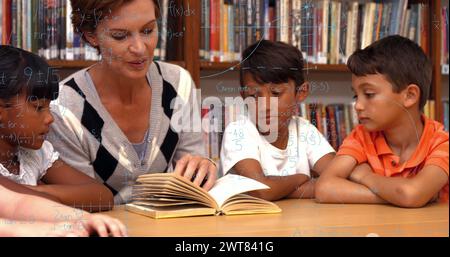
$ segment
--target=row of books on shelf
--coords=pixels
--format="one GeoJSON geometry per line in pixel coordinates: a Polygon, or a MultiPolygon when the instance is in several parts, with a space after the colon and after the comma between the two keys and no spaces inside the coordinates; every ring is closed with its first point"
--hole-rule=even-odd
{"type": "Polygon", "coordinates": [[[364,2],[324,0],[317,1],[283,0],[278,1],[264,0],[202,0],[201,35],[200,57],[213,62],[240,61],[239,54],[248,46],[262,39],[281,41],[291,44],[299,48],[308,62],[323,64],[336,64],[345,63],[347,58],[357,49],[366,47],[373,42],[388,35],[398,34],[412,39],[428,51],[430,38],[429,23],[429,6],[421,3],[409,3],[405,0],[368,1],[364,2]]]}
{"type": "MultiPolygon", "coordinates": [[[[333,148],[337,150],[344,140],[359,123],[357,115],[353,104],[333,104],[311,103],[301,103],[298,107],[298,115],[301,117],[310,121],[328,141],[333,148]]],[[[220,152],[223,136],[223,132],[228,123],[236,120],[238,116],[239,110],[236,106],[227,106],[219,109],[212,107],[203,107],[201,112],[204,126],[202,131],[205,144],[205,148],[206,152],[211,159],[218,161],[220,157],[220,152]]],[[[436,119],[435,114],[435,100],[429,100],[424,108],[424,114],[431,119],[436,119]]],[[[443,120],[446,131],[449,131],[449,102],[447,100],[442,102],[444,107],[443,120]]]]}
{"type": "Polygon", "coordinates": [[[333,148],[337,150],[344,140],[358,123],[358,119],[353,104],[331,104],[327,105],[319,103],[311,103],[307,104],[301,103],[299,109],[299,116],[310,121],[328,141],[333,148]]]}
{"type": "MultiPolygon", "coordinates": [[[[53,59],[68,60],[99,60],[100,56],[95,48],[91,47],[81,40],[81,36],[72,25],[71,19],[72,9],[70,0],[41,0],[37,1],[19,0],[2,0],[0,3],[0,42],[4,45],[10,45],[33,52],[49,60],[53,59]]],[[[169,12],[169,0],[161,0],[161,18],[159,22],[160,27],[158,45],[154,53],[155,59],[166,60],[176,60],[177,57],[175,51],[166,51],[166,49],[177,49],[175,46],[183,35],[182,23],[177,19],[168,17],[176,15],[176,12],[169,12]]]]}
{"type": "Polygon", "coordinates": [[[449,101],[447,100],[443,100],[442,103],[443,110],[442,115],[442,117],[438,117],[435,112],[436,108],[436,104],[435,100],[428,100],[425,106],[423,111],[424,115],[431,119],[439,121],[443,123],[446,131],[448,132],[449,130],[449,108],[449,101]]]}
{"type": "Polygon", "coordinates": [[[75,33],[71,21],[70,17],[72,9],[69,0],[49,0],[37,1],[15,0],[4,0],[0,9],[0,19],[2,23],[1,38],[2,44],[15,46],[37,54],[47,59],[84,60],[98,60],[99,56],[96,50],[83,42],[80,35],[75,33]]]}
{"type": "Polygon", "coordinates": [[[433,100],[428,100],[423,109],[423,111],[424,115],[428,117],[428,118],[435,119],[435,101],[433,100]]]}
{"type": "MultiPolygon", "coordinates": [[[[249,45],[261,39],[277,40],[289,43],[299,48],[309,63],[334,64],[345,63],[347,57],[357,49],[365,47],[374,41],[387,35],[398,34],[411,38],[428,51],[430,32],[429,6],[416,1],[412,2],[405,0],[368,1],[364,2],[324,0],[316,1],[302,0],[202,0],[200,55],[202,59],[217,62],[240,60],[240,54],[249,45]]],[[[15,0],[1,0],[0,5],[0,40],[2,44],[8,44],[34,52],[48,59],[77,60],[100,60],[97,50],[84,43],[74,29],[70,19],[72,10],[70,0],[43,0],[37,1],[15,0]]],[[[183,21],[173,9],[180,1],[160,0],[161,17],[159,21],[159,42],[154,54],[156,59],[165,60],[177,60],[180,55],[180,42],[184,36],[183,21]]],[[[431,27],[441,29],[442,36],[441,58],[442,72],[448,75],[448,6],[443,6],[440,15],[434,15],[431,27]]]]}

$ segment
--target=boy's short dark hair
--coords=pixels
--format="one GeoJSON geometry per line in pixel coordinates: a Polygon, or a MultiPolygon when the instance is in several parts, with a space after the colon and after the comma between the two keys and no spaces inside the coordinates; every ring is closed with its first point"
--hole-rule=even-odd
{"type": "Polygon", "coordinates": [[[40,99],[54,100],[58,97],[59,87],[58,88],[59,78],[52,68],[47,64],[45,60],[38,56],[25,50],[6,45],[0,45],[0,99],[4,100],[8,100],[24,92],[28,98],[33,97],[40,99]]]}
{"type": "Polygon", "coordinates": [[[347,66],[354,75],[359,76],[364,76],[370,74],[380,74],[385,75],[388,80],[392,83],[394,92],[398,93],[404,89],[410,84],[416,84],[420,89],[420,96],[419,109],[422,110],[428,98],[432,77],[432,64],[427,56],[419,45],[407,38],[397,35],[393,35],[384,38],[375,42],[364,49],[355,51],[348,59],[347,66]]]}
{"type": "Polygon", "coordinates": [[[262,40],[252,45],[245,49],[242,55],[242,60],[240,70],[240,81],[241,87],[245,87],[243,80],[245,74],[248,73],[252,75],[254,80],[260,84],[267,83],[275,83],[273,84],[287,83],[290,79],[295,82],[296,90],[305,82],[303,71],[303,59],[301,51],[293,46],[292,46],[282,42],[275,42],[266,40],[262,40]]]}

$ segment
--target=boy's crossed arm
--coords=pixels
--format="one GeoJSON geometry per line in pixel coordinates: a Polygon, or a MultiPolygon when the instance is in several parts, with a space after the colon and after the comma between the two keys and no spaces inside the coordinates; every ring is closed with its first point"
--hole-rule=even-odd
{"type": "Polygon", "coordinates": [[[355,159],[350,156],[343,155],[335,158],[325,173],[321,177],[317,183],[316,188],[316,198],[318,202],[325,203],[389,203],[403,207],[422,207],[435,197],[443,186],[448,182],[448,178],[445,172],[440,167],[433,165],[427,165],[415,176],[411,178],[395,177],[383,177],[373,172],[370,166],[366,163],[358,165],[355,159]]]}
{"type": "Polygon", "coordinates": [[[390,203],[403,207],[422,207],[432,200],[434,200],[443,186],[448,182],[448,178],[444,170],[438,166],[432,165],[427,165],[413,177],[409,178],[399,177],[387,177],[381,176],[373,172],[369,164],[365,163],[357,167],[350,177],[350,179],[365,186],[390,203]]]}
{"type": "Polygon", "coordinates": [[[317,161],[312,168],[311,173],[311,179],[310,179],[301,185],[295,190],[286,197],[289,198],[297,198],[308,199],[315,198],[315,188],[317,180],[317,176],[318,178],[325,170],[334,158],[336,153],[332,152],[324,155],[318,160],[317,161]]]}
{"type": "Polygon", "coordinates": [[[315,196],[317,201],[321,203],[378,203],[385,203],[387,202],[374,193],[366,186],[353,182],[348,179],[357,165],[357,161],[352,157],[343,155],[344,156],[336,156],[325,171],[318,180],[315,187],[315,196]]]}
{"type": "MultiPolygon", "coordinates": [[[[267,200],[272,201],[279,200],[283,198],[314,198],[314,193],[316,180],[312,179],[308,176],[303,174],[298,174],[283,176],[266,176],[263,171],[259,161],[251,158],[247,158],[240,161],[235,164],[232,169],[237,174],[254,179],[269,186],[271,190],[262,190],[250,192],[251,195],[267,200]]],[[[311,173],[317,174],[318,176],[322,174],[327,166],[333,159],[335,155],[334,153],[328,153],[323,156],[315,163],[311,173]]]]}

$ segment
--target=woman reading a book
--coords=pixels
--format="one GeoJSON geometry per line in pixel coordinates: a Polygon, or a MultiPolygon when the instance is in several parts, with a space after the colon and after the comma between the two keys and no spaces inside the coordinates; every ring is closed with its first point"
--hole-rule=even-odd
{"type": "Polygon", "coordinates": [[[166,63],[153,61],[154,52],[158,39],[158,27],[157,20],[160,14],[157,0],[71,0],[72,8],[72,22],[75,29],[86,43],[96,48],[102,56],[102,60],[92,66],[77,72],[60,83],[60,96],[52,105],[54,120],[48,139],[60,153],[63,160],[70,165],[104,183],[113,193],[116,204],[130,201],[131,188],[138,176],[147,173],[172,171],[191,180],[207,190],[212,187],[217,177],[217,166],[205,156],[201,132],[193,132],[192,123],[185,118],[200,115],[200,108],[196,101],[194,84],[188,72],[178,66],[166,63]]]}

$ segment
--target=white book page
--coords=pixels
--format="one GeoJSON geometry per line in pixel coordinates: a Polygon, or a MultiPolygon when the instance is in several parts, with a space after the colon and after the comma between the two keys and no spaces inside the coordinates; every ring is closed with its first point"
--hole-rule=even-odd
{"type": "Polygon", "coordinates": [[[213,188],[209,190],[209,193],[216,202],[220,208],[224,202],[231,197],[238,194],[251,191],[265,189],[271,189],[268,186],[253,179],[248,178],[243,176],[232,174],[227,174],[227,175],[217,180],[213,188]]]}

